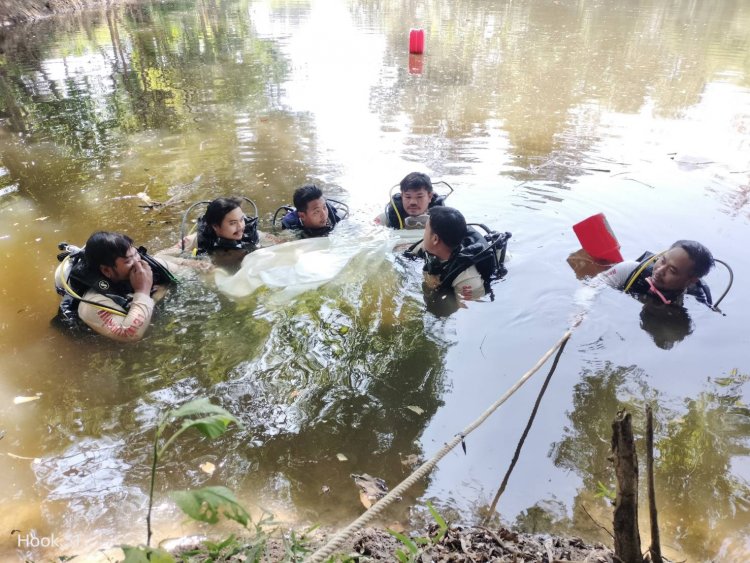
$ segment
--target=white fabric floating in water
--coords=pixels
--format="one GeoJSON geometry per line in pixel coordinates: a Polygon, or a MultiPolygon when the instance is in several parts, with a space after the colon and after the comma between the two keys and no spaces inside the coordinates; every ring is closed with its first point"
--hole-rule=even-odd
{"type": "Polygon", "coordinates": [[[356,258],[364,258],[357,261],[359,273],[364,265],[375,274],[378,266],[393,250],[394,246],[421,239],[422,231],[392,231],[378,228],[366,233],[353,233],[351,229],[338,229],[329,236],[298,240],[257,250],[245,257],[239,271],[232,276],[217,269],[216,282],[219,290],[233,297],[243,297],[251,294],[261,287],[280,290],[284,297],[290,297],[318,287],[335,279],[345,282],[347,266],[356,258]]]}

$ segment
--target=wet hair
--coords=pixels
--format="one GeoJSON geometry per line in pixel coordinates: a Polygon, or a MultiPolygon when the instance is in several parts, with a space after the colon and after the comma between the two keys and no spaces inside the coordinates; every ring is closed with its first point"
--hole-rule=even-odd
{"type": "Polygon", "coordinates": [[[309,203],[323,197],[322,191],[315,184],[307,184],[295,190],[293,197],[293,204],[297,211],[306,212],[309,203]]]}
{"type": "Polygon", "coordinates": [[[225,216],[233,210],[241,207],[241,199],[234,197],[220,197],[210,202],[203,217],[199,221],[199,247],[207,244],[211,244],[216,241],[218,237],[213,227],[220,226],[225,216]]]}
{"type": "Polygon", "coordinates": [[[225,216],[235,209],[241,207],[241,199],[234,197],[220,197],[210,202],[206,210],[204,217],[205,222],[210,226],[220,226],[225,216]]]}
{"type": "Polygon", "coordinates": [[[423,188],[429,193],[433,193],[433,187],[429,176],[423,173],[417,172],[411,172],[400,181],[400,191],[403,192],[411,190],[419,190],[423,188]]]}
{"type": "Polygon", "coordinates": [[[452,249],[457,248],[467,233],[467,226],[464,216],[455,208],[441,206],[437,206],[429,209],[429,224],[433,233],[437,235],[442,242],[452,249]]]}
{"type": "Polygon", "coordinates": [[[677,240],[669,249],[680,247],[686,252],[693,263],[692,274],[700,278],[706,275],[715,264],[714,259],[710,251],[702,244],[698,242],[690,240],[677,240]]]}
{"type": "Polygon", "coordinates": [[[99,231],[92,234],[86,242],[84,252],[84,258],[87,266],[91,271],[98,272],[101,266],[115,267],[115,263],[118,258],[126,257],[129,250],[133,245],[133,240],[126,235],[118,233],[102,231],[99,231]]]}

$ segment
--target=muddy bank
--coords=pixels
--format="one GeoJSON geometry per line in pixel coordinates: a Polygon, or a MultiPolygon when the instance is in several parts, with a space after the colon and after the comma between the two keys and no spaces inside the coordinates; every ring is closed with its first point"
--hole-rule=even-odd
{"type": "Polygon", "coordinates": [[[0,25],[5,27],[24,22],[40,19],[59,13],[75,11],[93,7],[110,5],[114,0],[1,0],[0,5],[0,25]]]}
{"type": "MultiPolygon", "coordinates": [[[[382,529],[370,528],[357,532],[345,546],[333,557],[333,561],[395,561],[400,559],[397,554],[401,550],[412,561],[436,562],[515,561],[547,563],[563,561],[595,563],[614,563],[616,559],[612,550],[600,544],[588,545],[579,538],[520,533],[501,527],[470,527],[452,526],[443,531],[435,524],[429,526],[423,535],[413,533],[408,536],[414,542],[409,546],[382,529]]],[[[255,561],[272,562],[300,560],[290,556],[294,552],[299,558],[306,558],[323,545],[336,533],[331,530],[323,531],[319,530],[310,537],[296,536],[305,539],[290,550],[290,540],[267,539],[258,551],[258,543],[241,544],[233,543],[222,550],[211,553],[215,561],[255,561]]],[[[172,552],[177,561],[199,561],[210,555],[202,543],[188,541],[175,548],[175,544],[162,546],[172,552]]]]}

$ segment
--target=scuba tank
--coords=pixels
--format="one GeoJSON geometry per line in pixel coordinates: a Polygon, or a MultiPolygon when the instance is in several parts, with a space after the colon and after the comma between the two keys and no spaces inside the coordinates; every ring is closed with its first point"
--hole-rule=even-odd
{"type": "Polygon", "coordinates": [[[471,266],[475,266],[485,282],[485,289],[489,291],[489,287],[491,282],[500,278],[507,273],[504,263],[506,255],[508,241],[513,235],[509,232],[500,232],[491,230],[483,224],[473,223],[467,225],[467,231],[466,235],[447,261],[443,262],[431,255],[421,250],[415,253],[414,250],[422,243],[421,239],[403,253],[409,258],[425,257],[424,271],[429,274],[436,275],[440,277],[440,288],[451,288],[454,281],[461,273],[471,266]],[[484,233],[479,232],[475,227],[481,229],[484,233]]]}

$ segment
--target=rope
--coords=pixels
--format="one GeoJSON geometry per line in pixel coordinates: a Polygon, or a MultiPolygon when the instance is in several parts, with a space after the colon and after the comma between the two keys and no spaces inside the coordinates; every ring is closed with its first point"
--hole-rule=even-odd
{"type": "Polygon", "coordinates": [[[567,331],[557,343],[541,357],[531,369],[522,375],[520,379],[494,403],[473,422],[446,444],[429,460],[424,463],[379,501],[373,505],[351,524],[336,534],[328,543],[311,555],[308,563],[321,563],[325,561],[332,555],[354,534],[363,528],[403,494],[407,490],[418,481],[429,473],[438,462],[478,427],[524,384],[531,376],[538,371],[557,349],[563,346],[571,336],[571,332],[567,331]]]}

